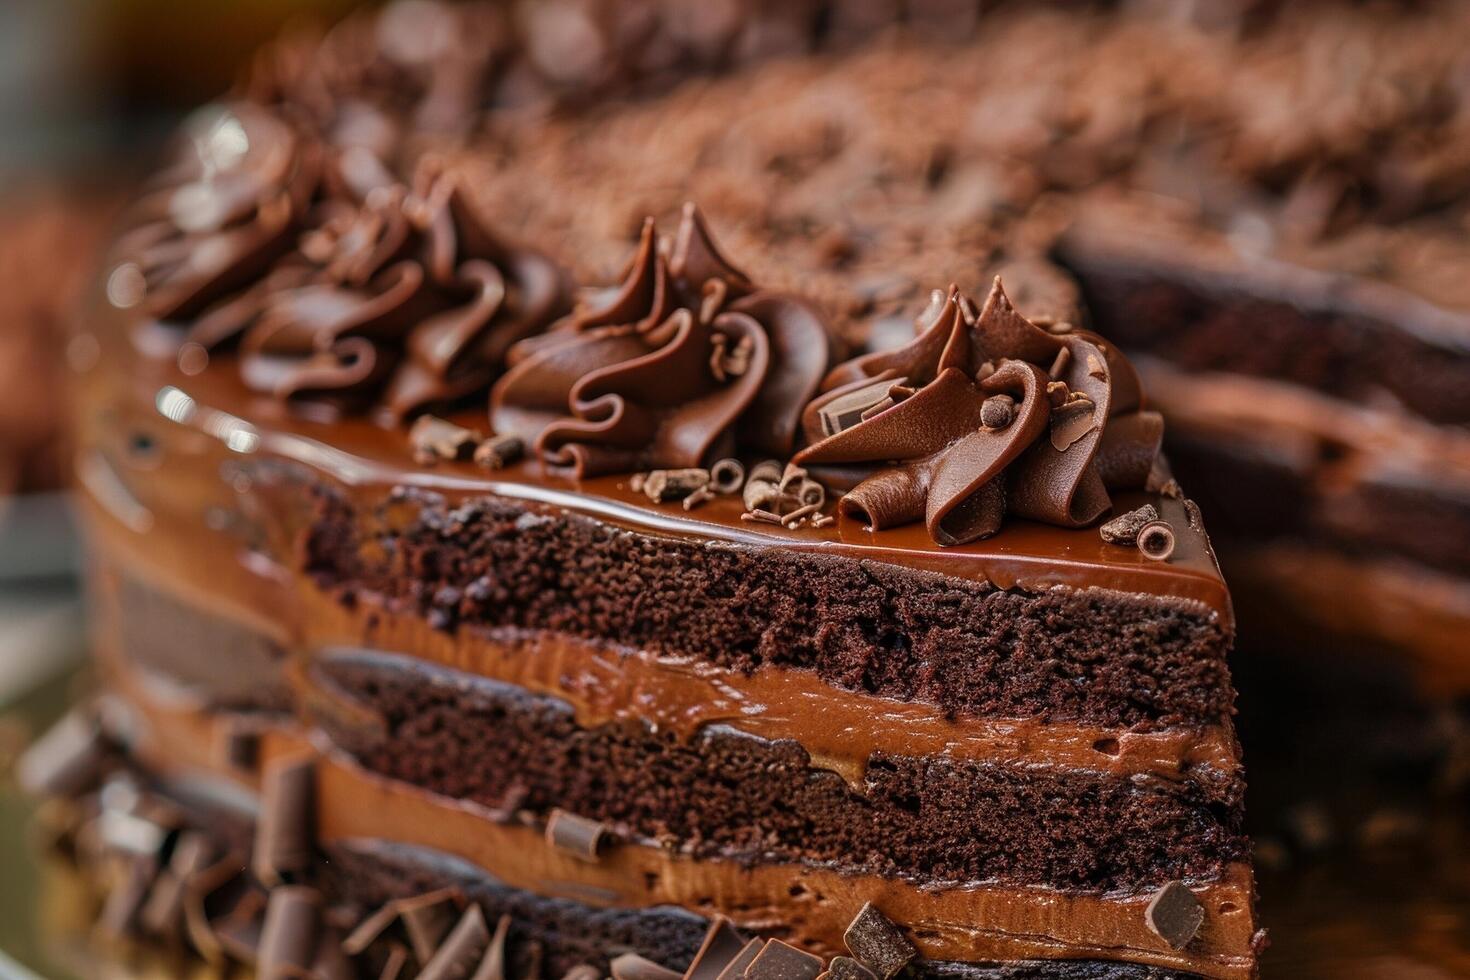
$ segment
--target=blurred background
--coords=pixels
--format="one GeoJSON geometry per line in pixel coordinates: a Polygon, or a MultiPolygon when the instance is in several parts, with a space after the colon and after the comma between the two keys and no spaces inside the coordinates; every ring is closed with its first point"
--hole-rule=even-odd
{"type": "MultiPolygon", "coordinates": [[[[94,272],[97,256],[123,202],[182,113],[226,91],[256,48],[291,24],[328,24],[359,3],[337,0],[0,0],[0,775],[27,739],[57,713],[80,683],[85,625],[76,576],[80,557],[67,514],[62,369],[68,355],[65,325],[94,272]]],[[[1257,845],[1264,919],[1275,946],[1266,959],[1267,977],[1444,978],[1470,976],[1470,824],[1463,787],[1470,776],[1470,738],[1463,715],[1427,707],[1393,678],[1348,668],[1324,672],[1244,635],[1237,667],[1242,733],[1251,780],[1249,815],[1257,845]]],[[[42,928],[41,919],[67,920],[65,895],[42,889],[38,849],[26,829],[29,809],[0,777],[0,976],[115,975],[42,928]]]]}

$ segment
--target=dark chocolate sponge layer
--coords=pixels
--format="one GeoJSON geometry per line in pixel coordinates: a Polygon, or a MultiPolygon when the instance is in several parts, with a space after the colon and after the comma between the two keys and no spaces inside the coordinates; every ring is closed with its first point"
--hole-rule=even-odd
{"type": "Polygon", "coordinates": [[[306,570],[346,603],[382,601],[420,613],[439,629],[509,626],[552,631],[659,652],[697,657],[733,669],[750,670],[766,664],[810,669],[837,687],[974,714],[1049,718],[1115,727],[1222,723],[1233,709],[1225,655],[1231,638],[1216,618],[1198,605],[1097,590],[1030,593],[877,563],[830,556],[682,540],[623,530],[590,518],[504,498],[479,498],[452,509],[434,494],[396,493],[392,521],[359,513],[344,498],[322,490],[317,518],[306,542],[306,570]]]}
{"type": "Polygon", "coordinates": [[[1242,832],[1243,788],[1238,779],[1207,783],[1029,767],[1009,767],[968,760],[873,753],[861,791],[833,772],[817,768],[797,741],[760,739],[724,726],[708,726],[688,742],[644,724],[618,723],[582,729],[567,703],[513,686],[381,653],[351,653],[319,659],[312,670],[328,690],[368,708],[379,724],[341,723],[327,711],[320,720],[333,740],[369,768],[453,798],[545,816],[557,806],[702,857],[795,861],[928,883],[987,881],[1104,891],[1133,889],[1179,879],[1211,879],[1248,852],[1242,832]]]}

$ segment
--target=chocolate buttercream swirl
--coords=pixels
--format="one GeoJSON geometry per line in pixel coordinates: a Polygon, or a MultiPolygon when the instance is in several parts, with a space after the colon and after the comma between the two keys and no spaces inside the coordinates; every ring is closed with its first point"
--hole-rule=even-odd
{"type": "Polygon", "coordinates": [[[322,168],[320,147],[277,114],[261,107],[240,103],[208,108],[195,114],[184,127],[175,161],[155,178],[128,216],[131,229],[121,237],[116,250],[125,264],[141,275],[140,310],[160,321],[183,321],[259,276],[292,245],[319,185],[322,168]]]}
{"type": "Polygon", "coordinates": [[[736,448],[786,457],[795,446],[801,408],[809,401],[830,364],[832,341],[821,315],[799,298],[758,288],[719,251],[697,209],[686,204],[675,240],[662,249],[651,218],[645,222],[638,249],[619,286],[598,294],[548,332],[518,346],[510,355],[512,366],[492,390],[491,421],[496,433],[520,436],[546,464],[584,476],[649,469],[699,466],[736,448]]]}
{"type": "Polygon", "coordinates": [[[322,201],[313,212],[313,227],[302,235],[296,249],[246,292],[212,308],[192,324],[186,338],[210,351],[239,337],[240,371],[248,387],[283,398],[321,401],[356,408],[376,400],[393,422],[424,408],[446,404],[489,386],[512,344],[541,330],[568,308],[568,292],[559,268],[538,253],[508,245],[494,234],[457,182],[430,160],[423,163],[411,189],[384,174],[367,179],[350,193],[322,201]]]}
{"type": "Polygon", "coordinates": [[[936,543],[957,546],[996,534],[1007,514],[1067,527],[1086,526],[1110,510],[1109,489],[1144,488],[1159,451],[1164,423],[1158,414],[1144,409],[1138,374],[1115,347],[1090,332],[1047,333],[1013,309],[997,278],[980,312],[953,286],[947,294],[936,290],[931,308],[919,317],[917,338],[902,348],[866,354],[834,368],[802,416],[809,444],[794,461],[851,488],[839,502],[842,510],[880,529],[922,520],[936,543]]]}

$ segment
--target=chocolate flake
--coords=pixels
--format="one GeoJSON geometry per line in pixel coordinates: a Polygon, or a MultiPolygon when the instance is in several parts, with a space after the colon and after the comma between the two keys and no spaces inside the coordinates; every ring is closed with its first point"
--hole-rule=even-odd
{"type": "Polygon", "coordinates": [[[259,942],[257,976],[262,980],[271,980],[303,975],[309,971],[317,951],[321,905],[320,895],[313,889],[302,886],[282,886],[274,889],[270,894],[259,942]]]}
{"type": "Polygon", "coordinates": [[[483,957],[471,980],[506,980],[506,948],[511,919],[508,914],[503,914],[498,921],[494,932],[490,939],[483,957]]]}
{"type": "Polygon", "coordinates": [[[683,499],[695,491],[708,485],[710,478],[709,470],[701,468],[687,468],[674,470],[655,470],[646,474],[643,481],[642,488],[645,495],[654,502],[665,502],[683,499]]]}
{"type": "Polygon", "coordinates": [[[1203,531],[1203,522],[1201,510],[1196,502],[1188,498],[1184,498],[1183,503],[1186,511],[1189,528],[1198,532],[1203,531]]]}
{"type": "Polygon", "coordinates": [[[428,961],[419,975],[419,980],[462,980],[467,977],[480,961],[488,945],[490,937],[482,911],[478,905],[470,903],[443,942],[428,961]]]}
{"type": "Polygon", "coordinates": [[[1172,949],[1181,950],[1196,936],[1204,920],[1205,910],[1195,895],[1181,882],[1176,880],[1166,884],[1157,892],[1146,907],[1145,917],[1148,928],[1166,942],[1172,949]]]}
{"type": "Polygon", "coordinates": [[[455,424],[433,415],[423,415],[418,418],[411,428],[408,437],[416,461],[422,465],[430,464],[438,460],[459,460],[469,458],[483,439],[478,432],[455,424]]]}
{"type": "Polygon", "coordinates": [[[880,380],[853,390],[823,404],[817,412],[824,436],[832,436],[863,421],[865,411],[889,399],[889,388],[906,383],[906,378],[880,380]]]}
{"type": "Polygon", "coordinates": [[[739,492],[745,483],[746,475],[745,469],[738,459],[726,458],[717,461],[710,468],[710,475],[709,486],[714,492],[722,494],[733,494],[739,492]]]}
{"type": "Polygon", "coordinates": [[[855,959],[843,956],[834,957],[828,965],[828,970],[823,976],[831,980],[876,980],[874,973],[855,959]]]}
{"type": "Polygon", "coordinates": [[[458,894],[454,890],[445,888],[432,891],[410,898],[397,900],[394,904],[395,910],[402,921],[415,957],[421,963],[428,961],[433,955],[441,942],[454,926],[456,921],[454,900],[458,894]]]}
{"type": "Polygon", "coordinates": [[[497,435],[486,439],[475,448],[473,455],[473,461],[482,468],[490,470],[498,470],[517,462],[524,454],[524,442],[516,435],[497,435]]]}
{"type": "Polygon", "coordinates": [[[726,917],[716,917],[712,922],[695,956],[683,976],[683,980],[715,980],[720,974],[742,951],[747,940],[726,917]]]}
{"type": "Polygon", "coordinates": [[[1136,545],[1139,532],[1147,524],[1159,520],[1160,516],[1156,508],[1151,504],[1146,504],[1134,510],[1119,516],[1101,526],[1099,532],[1103,540],[1111,544],[1131,547],[1136,545]]]}
{"type": "Polygon", "coordinates": [[[391,926],[398,916],[398,911],[395,903],[389,902],[366,917],[354,928],[342,942],[342,948],[349,956],[356,956],[362,953],[391,926]]]}
{"type": "Polygon", "coordinates": [[[91,787],[99,778],[106,751],[104,737],[98,720],[92,711],[80,707],[72,710],[27,749],[18,762],[15,773],[19,785],[29,795],[50,797],[73,797],[91,787]]]}
{"type": "Polygon", "coordinates": [[[1147,524],[1138,531],[1137,545],[1143,556],[1151,560],[1160,562],[1167,561],[1175,551],[1176,539],[1172,527],[1166,521],[1156,520],[1147,524]]]}
{"type": "Polygon", "coordinates": [[[629,952],[612,959],[610,966],[612,977],[616,980],[681,980],[682,974],[677,971],[670,969],[634,953],[629,952]]]}
{"type": "Polygon", "coordinates": [[[607,834],[607,826],[601,822],[575,815],[559,809],[554,809],[546,827],[546,840],[554,847],[579,859],[594,862],[598,860],[599,850],[607,834]]]}
{"type": "Polygon", "coordinates": [[[844,933],[844,943],[852,954],[882,980],[888,980],[918,955],[917,949],[898,927],[869,901],[861,909],[844,933]]]}
{"type": "Polygon", "coordinates": [[[1007,428],[1014,419],[1015,409],[1015,402],[1011,396],[1003,394],[996,394],[985,399],[981,407],[981,422],[986,429],[999,430],[1007,428]]]}
{"type": "Polygon", "coordinates": [[[746,973],[748,968],[761,952],[766,944],[764,940],[757,938],[751,940],[729,961],[718,975],[715,980],[740,980],[746,973]]]}
{"type": "MultiPolygon", "coordinates": [[[[1086,362],[1089,376],[1099,380],[1106,380],[1107,376],[1106,368],[1103,362],[1098,359],[1096,355],[1089,353],[1086,362]]],[[[1063,348],[1064,351],[1069,348],[1063,348]]]]}
{"type": "Polygon", "coordinates": [[[822,959],[779,940],[771,939],[760,951],[745,970],[746,980],[814,980],[823,971],[824,963],[822,959]]]}
{"type": "Polygon", "coordinates": [[[269,885],[280,884],[288,874],[303,872],[309,867],[313,854],[315,822],[315,759],[307,758],[282,760],[270,766],[264,774],[261,796],[261,814],[256,826],[253,869],[259,879],[269,885]]]}
{"type": "Polygon", "coordinates": [[[1093,430],[1096,426],[1094,404],[1086,398],[1078,398],[1066,402],[1052,412],[1050,435],[1052,446],[1059,451],[1064,451],[1093,430]]]}

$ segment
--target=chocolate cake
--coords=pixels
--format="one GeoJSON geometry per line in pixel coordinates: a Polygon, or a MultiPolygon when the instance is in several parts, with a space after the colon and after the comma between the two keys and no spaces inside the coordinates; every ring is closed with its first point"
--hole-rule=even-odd
{"type": "Polygon", "coordinates": [[[230,98],[191,117],[112,248],[83,335],[99,356],[75,365],[76,475],[90,534],[99,694],[38,745],[22,769],[30,787],[64,801],[64,847],[106,884],[103,931],[256,966],[261,975],[690,978],[1252,978],[1260,951],[1228,666],[1235,618],[1200,515],[1160,452],[1167,414],[1189,487],[1213,485],[1249,583],[1288,598],[1331,590],[1333,561],[1389,570],[1428,614],[1368,621],[1452,672],[1460,574],[1453,472],[1463,411],[1453,299],[1393,263],[1459,206],[1458,116],[1444,105],[1453,12],[1422,4],[1390,22],[1379,9],[1239,4],[1219,23],[1185,25],[1092,6],[960,8],[803,3],[735,5],[402,5],[269,48],[230,98]],[[1323,26],[1383,73],[1289,58],[1323,26]],[[1348,106],[1275,120],[1264,110],[1294,91],[1347,93],[1348,106]],[[1402,77],[1397,102],[1370,85],[1402,77]]]}

